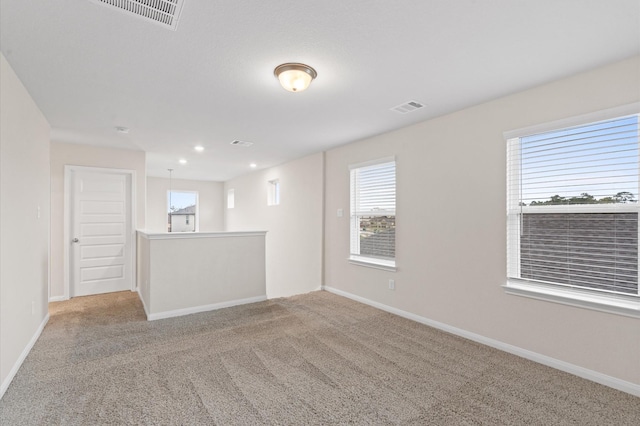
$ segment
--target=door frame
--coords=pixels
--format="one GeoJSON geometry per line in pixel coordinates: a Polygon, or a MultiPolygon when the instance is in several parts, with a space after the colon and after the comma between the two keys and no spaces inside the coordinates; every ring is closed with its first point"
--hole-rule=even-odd
{"type": "Polygon", "coordinates": [[[64,249],[63,253],[64,269],[64,289],[63,300],[67,300],[71,298],[70,284],[71,242],[72,217],[71,213],[73,208],[72,203],[72,195],[73,191],[72,182],[72,177],[74,172],[83,172],[106,173],[123,175],[128,177],[129,186],[128,190],[130,195],[128,213],[130,216],[131,229],[129,229],[131,246],[130,260],[131,264],[131,291],[136,291],[136,267],[136,228],[136,171],[128,169],[110,168],[70,165],[64,165],[64,226],[63,237],[64,249]]]}

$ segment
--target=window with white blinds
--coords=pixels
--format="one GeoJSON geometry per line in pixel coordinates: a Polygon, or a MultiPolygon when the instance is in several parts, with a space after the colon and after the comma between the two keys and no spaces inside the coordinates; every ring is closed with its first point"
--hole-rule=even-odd
{"type": "Polygon", "coordinates": [[[351,198],[350,207],[351,225],[350,248],[351,260],[374,264],[380,266],[395,267],[396,185],[396,168],[394,159],[384,159],[369,163],[350,166],[350,186],[351,198]]]}
{"type": "Polygon", "coordinates": [[[510,280],[563,288],[603,295],[638,296],[638,238],[639,134],[638,114],[509,139],[508,144],[508,276],[510,280]]]}

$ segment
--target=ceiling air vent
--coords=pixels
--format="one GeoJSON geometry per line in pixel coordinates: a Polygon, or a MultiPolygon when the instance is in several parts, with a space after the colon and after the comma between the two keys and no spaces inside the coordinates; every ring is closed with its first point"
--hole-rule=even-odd
{"type": "Polygon", "coordinates": [[[178,22],[183,5],[184,0],[90,0],[91,2],[114,8],[128,14],[137,16],[171,29],[175,31],[177,27],[178,22]]]}
{"type": "Polygon", "coordinates": [[[390,109],[393,111],[404,114],[415,111],[416,110],[425,106],[421,103],[414,101],[410,101],[392,108],[390,109]]]}
{"type": "Polygon", "coordinates": [[[235,140],[230,143],[230,144],[236,146],[248,147],[254,144],[251,142],[245,141],[235,140]]]}

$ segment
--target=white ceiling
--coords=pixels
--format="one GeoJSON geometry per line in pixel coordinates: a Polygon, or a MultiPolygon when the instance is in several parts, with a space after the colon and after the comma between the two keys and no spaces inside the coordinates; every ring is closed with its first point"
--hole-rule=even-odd
{"type": "Polygon", "coordinates": [[[636,0],[455,0],[328,0],[316,1],[284,0],[186,0],[176,32],[86,0],[0,0],[0,47],[52,126],[52,140],[146,151],[148,175],[168,176],[167,168],[174,168],[174,178],[224,180],[249,172],[251,161],[263,168],[450,112],[640,53],[640,1],[636,0]],[[304,62],[314,67],[319,75],[306,92],[293,94],[281,88],[272,70],[282,62],[304,62]],[[405,116],[389,109],[412,99],[427,106],[405,116]],[[251,148],[232,147],[230,143],[234,138],[254,142],[251,148]],[[130,127],[129,135],[116,133],[114,126],[130,127]],[[196,154],[193,146],[202,144],[207,150],[196,154]],[[178,164],[179,157],[189,160],[187,165],[178,164]]]}

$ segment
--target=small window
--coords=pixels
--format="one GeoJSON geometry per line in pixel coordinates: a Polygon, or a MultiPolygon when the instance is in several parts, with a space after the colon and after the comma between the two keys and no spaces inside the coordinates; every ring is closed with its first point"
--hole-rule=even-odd
{"type": "MultiPolygon", "coordinates": [[[[595,301],[638,299],[638,216],[639,144],[638,115],[627,116],[508,139],[508,204],[507,208],[508,236],[507,247],[509,288],[552,294],[560,294],[564,297],[595,301]]],[[[640,309],[640,303],[635,302],[636,309],[640,309]]]]}
{"type": "Polygon", "coordinates": [[[278,179],[268,181],[268,187],[267,200],[269,206],[280,205],[280,184],[278,179]]]}
{"type": "Polygon", "coordinates": [[[227,208],[230,209],[234,209],[235,199],[234,189],[229,189],[227,192],[227,208]]]}
{"type": "Polygon", "coordinates": [[[168,221],[167,226],[168,232],[194,232],[198,231],[197,210],[198,212],[198,192],[188,191],[168,191],[168,221]]]}
{"type": "Polygon", "coordinates": [[[396,184],[396,169],[395,160],[384,159],[379,161],[362,165],[354,165],[350,167],[350,190],[351,194],[350,211],[351,228],[350,247],[350,262],[355,263],[395,270],[396,184]]]}

